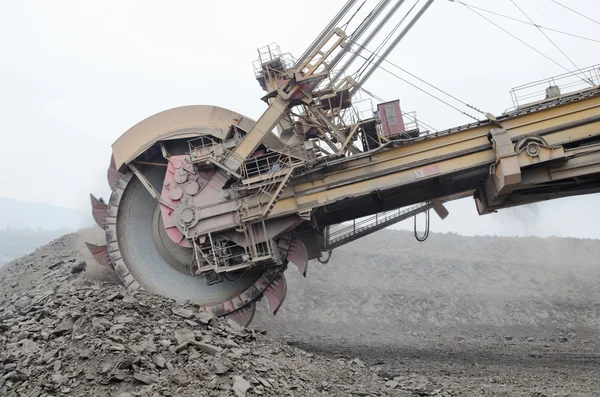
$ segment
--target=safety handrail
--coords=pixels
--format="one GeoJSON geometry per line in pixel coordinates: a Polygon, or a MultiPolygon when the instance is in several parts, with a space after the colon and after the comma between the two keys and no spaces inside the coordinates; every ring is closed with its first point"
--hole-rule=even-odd
{"type": "Polygon", "coordinates": [[[543,79],[515,87],[510,90],[511,98],[513,102],[513,109],[517,109],[522,106],[527,105],[528,102],[547,99],[553,97],[552,93],[563,95],[587,88],[600,85],[600,65],[594,65],[584,68],[543,79]],[[552,87],[558,87],[558,91],[546,91],[552,87]]]}
{"type": "Polygon", "coordinates": [[[353,222],[353,224],[345,228],[329,233],[329,243],[337,242],[337,241],[361,231],[381,224],[410,212],[428,205],[428,203],[420,203],[405,209],[398,209],[377,214],[358,222],[353,222]]]}

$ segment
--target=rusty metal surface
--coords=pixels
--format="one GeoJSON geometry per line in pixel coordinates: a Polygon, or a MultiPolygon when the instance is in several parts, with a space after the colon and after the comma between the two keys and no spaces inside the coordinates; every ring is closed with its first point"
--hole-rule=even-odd
{"type": "Polygon", "coordinates": [[[243,115],[217,106],[193,105],[169,109],[151,116],[133,126],[123,134],[113,143],[112,148],[116,170],[121,170],[124,164],[131,162],[134,158],[159,140],[167,140],[187,137],[191,138],[207,132],[221,139],[226,138],[230,127],[245,119],[243,115]]]}
{"type": "Polygon", "coordinates": [[[90,194],[90,197],[92,209],[92,214],[94,219],[98,226],[104,229],[105,221],[108,211],[108,206],[102,199],[98,200],[94,195],[90,194]]]}
{"type": "Polygon", "coordinates": [[[274,316],[280,308],[284,301],[286,297],[287,293],[287,282],[282,272],[266,289],[263,294],[266,297],[269,309],[274,316]]]}
{"type": "Polygon", "coordinates": [[[110,259],[107,245],[103,245],[99,246],[92,243],[86,242],[86,246],[96,261],[103,266],[108,268],[112,268],[112,264],[110,259]]]}
{"type": "MultiPolygon", "coordinates": [[[[144,287],[134,278],[121,254],[119,243],[119,237],[120,229],[117,224],[117,219],[119,212],[119,205],[124,192],[134,175],[130,172],[121,173],[119,178],[116,182],[108,206],[107,215],[105,221],[105,226],[107,246],[98,246],[90,243],[86,243],[90,251],[98,262],[106,266],[112,267],[125,286],[131,290],[137,290],[144,287]]],[[[229,315],[232,320],[244,325],[252,320],[255,309],[255,301],[260,298],[273,281],[279,280],[283,268],[269,268],[248,289],[241,294],[225,302],[215,305],[202,307],[218,316],[229,315]]]]}
{"type": "Polygon", "coordinates": [[[240,326],[244,327],[250,324],[254,317],[256,310],[256,303],[257,302],[253,301],[239,309],[227,314],[226,318],[236,323],[240,326]]]}
{"type": "Polygon", "coordinates": [[[306,247],[301,239],[295,238],[291,242],[285,239],[280,239],[278,242],[279,247],[287,251],[287,256],[288,260],[292,262],[297,268],[300,273],[305,277],[307,273],[309,257],[306,247]]]}

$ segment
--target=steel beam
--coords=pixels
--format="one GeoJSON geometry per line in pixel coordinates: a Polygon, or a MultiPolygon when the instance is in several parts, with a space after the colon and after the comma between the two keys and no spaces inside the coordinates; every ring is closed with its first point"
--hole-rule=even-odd
{"type": "MultiPolygon", "coordinates": [[[[344,49],[337,54],[329,64],[330,69],[334,69],[335,67],[348,52],[351,51],[352,47],[375,21],[379,15],[387,6],[391,0],[381,0],[378,4],[369,14],[352,34],[349,38],[347,43],[344,49]]],[[[343,72],[343,68],[340,72],[343,72]]],[[[335,79],[331,80],[335,82],[335,79]]]]}
{"type": "Polygon", "coordinates": [[[394,49],[396,46],[405,36],[412,28],[434,1],[435,0],[428,0],[425,5],[421,8],[415,16],[403,30],[394,40],[388,47],[381,56],[378,57],[357,83],[352,89],[350,93],[353,96],[360,87],[362,87],[371,76],[374,72],[394,49]]]}
{"type": "Polygon", "coordinates": [[[304,62],[305,58],[315,50],[319,44],[332,29],[336,27],[341,20],[355,4],[359,0],[348,0],[346,3],[317,37],[298,59],[294,65],[294,69],[304,62]]]}
{"type": "Polygon", "coordinates": [[[365,47],[375,38],[382,28],[386,25],[389,20],[406,0],[398,0],[392,7],[384,17],[367,37],[364,42],[359,45],[358,49],[353,51],[351,56],[344,64],[336,73],[332,80],[333,84],[340,79],[339,78],[343,76],[344,72],[348,69],[360,54],[365,47]]]}

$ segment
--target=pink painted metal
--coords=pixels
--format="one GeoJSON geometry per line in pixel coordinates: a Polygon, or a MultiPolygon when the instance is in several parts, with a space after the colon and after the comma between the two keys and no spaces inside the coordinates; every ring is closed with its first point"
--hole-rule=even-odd
{"type": "Polygon", "coordinates": [[[226,318],[233,321],[242,327],[246,327],[252,320],[255,314],[256,310],[256,302],[252,301],[246,305],[241,308],[234,311],[226,315],[226,318]]]}
{"type": "Polygon", "coordinates": [[[281,268],[268,268],[258,279],[257,281],[244,292],[230,300],[213,306],[208,306],[204,309],[211,312],[216,316],[223,316],[241,308],[249,303],[258,299],[267,288],[277,277],[281,270],[281,268]]]}
{"type": "Polygon", "coordinates": [[[100,246],[87,242],[85,244],[90,252],[93,256],[95,260],[103,266],[108,268],[112,268],[112,264],[110,258],[107,245],[100,246]]]}
{"type": "Polygon", "coordinates": [[[267,299],[268,306],[270,311],[275,315],[283,303],[286,297],[287,291],[287,283],[284,275],[281,272],[278,277],[267,287],[263,294],[267,299]]]}
{"type": "MultiPolygon", "coordinates": [[[[219,317],[226,316],[244,327],[252,321],[256,308],[255,301],[261,297],[270,284],[276,280],[278,276],[283,270],[281,266],[266,269],[251,286],[239,295],[225,302],[211,306],[205,306],[204,309],[219,317]]],[[[106,219],[105,236],[110,248],[110,253],[107,246],[98,246],[90,243],[86,243],[89,250],[100,263],[113,268],[125,286],[131,290],[136,290],[143,287],[136,281],[130,273],[126,263],[121,257],[118,239],[118,229],[115,223],[116,219],[113,214],[106,219]]],[[[109,209],[108,216],[112,213],[116,214],[125,189],[133,177],[133,173],[126,172],[119,174],[118,180],[114,182],[113,191],[108,205],[109,209]]],[[[199,182],[206,183],[203,179],[211,179],[202,173],[196,176],[191,172],[187,179],[199,182]]],[[[172,203],[163,188],[162,196],[166,198],[167,203],[172,203]]],[[[167,217],[166,222],[172,219],[172,215],[167,217]]]]}
{"type": "Polygon", "coordinates": [[[92,214],[94,219],[100,228],[104,228],[107,214],[108,210],[108,206],[103,199],[98,200],[94,195],[90,194],[91,203],[92,207],[92,214]]]}
{"type": "Polygon", "coordinates": [[[418,180],[419,179],[439,174],[440,172],[439,166],[436,164],[433,165],[431,165],[415,170],[415,176],[418,180]]]}
{"type": "Polygon", "coordinates": [[[306,248],[304,244],[300,239],[296,238],[290,244],[289,240],[283,239],[278,240],[278,246],[283,249],[288,251],[287,259],[296,265],[301,274],[306,277],[308,265],[308,253],[306,248]]]}
{"type": "MultiPolygon", "coordinates": [[[[182,230],[183,223],[178,224],[183,218],[189,227],[188,236],[200,235],[197,228],[211,228],[213,223],[217,225],[230,222],[234,215],[232,212],[211,216],[212,209],[202,209],[208,215],[200,219],[195,218],[193,207],[202,207],[205,203],[219,200],[222,195],[222,187],[229,179],[213,170],[205,170],[195,171],[188,155],[170,156],[166,170],[162,189],[160,209],[164,227],[171,240],[183,247],[191,248],[193,244],[190,240],[186,238],[182,230]],[[179,213],[176,209],[183,204],[192,208],[184,209],[179,213]],[[190,218],[185,220],[185,216],[190,218]]],[[[219,210],[218,205],[212,208],[219,210]]]]}
{"type": "MultiPolygon", "coordinates": [[[[185,172],[184,167],[186,155],[171,156],[167,168],[161,194],[161,199],[175,209],[181,204],[181,200],[184,196],[183,191],[176,180],[176,173],[181,171],[185,172]],[[172,193],[171,190],[181,192],[181,195],[172,193]]],[[[193,244],[189,240],[185,239],[175,222],[174,216],[174,210],[161,203],[160,206],[161,215],[166,232],[173,242],[184,247],[191,248],[193,244]]]]}
{"type": "Polygon", "coordinates": [[[110,165],[107,171],[107,177],[110,188],[114,191],[117,182],[121,176],[121,174],[116,168],[114,157],[115,156],[111,156],[111,160],[110,165]]]}
{"type": "Polygon", "coordinates": [[[381,121],[382,135],[386,137],[401,134],[406,132],[405,126],[402,115],[401,109],[399,104],[399,100],[392,101],[378,104],[378,110],[381,121]]]}

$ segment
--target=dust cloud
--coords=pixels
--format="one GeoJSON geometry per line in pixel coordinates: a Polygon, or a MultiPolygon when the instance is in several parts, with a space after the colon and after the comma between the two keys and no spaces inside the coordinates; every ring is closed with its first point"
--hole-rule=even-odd
{"type": "MultiPolygon", "coordinates": [[[[499,330],[516,327],[527,329],[554,327],[578,327],[583,329],[599,327],[600,288],[598,283],[600,244],[595,240],[567,238],[503,237],[465,237],[454,234],[432,234],[426,243],[418,244],[409,232],[384,230],[334,251],[331,262],[326,265],[311,262],[306,280],[297,275],[293,266],[287,273],[290,294],[279,314],[273,319],[260,317],[259,322],[272,322],[281,335],[314,334],[313,321],[333,331],[350,335],[377,327],[384,339],[399,330],[406,332],[435,329],[448,330],[468,329],[475,327],[499,330]]],[[[531,211],[529,216],[536,217],[536,211],[531,211]]]]}

